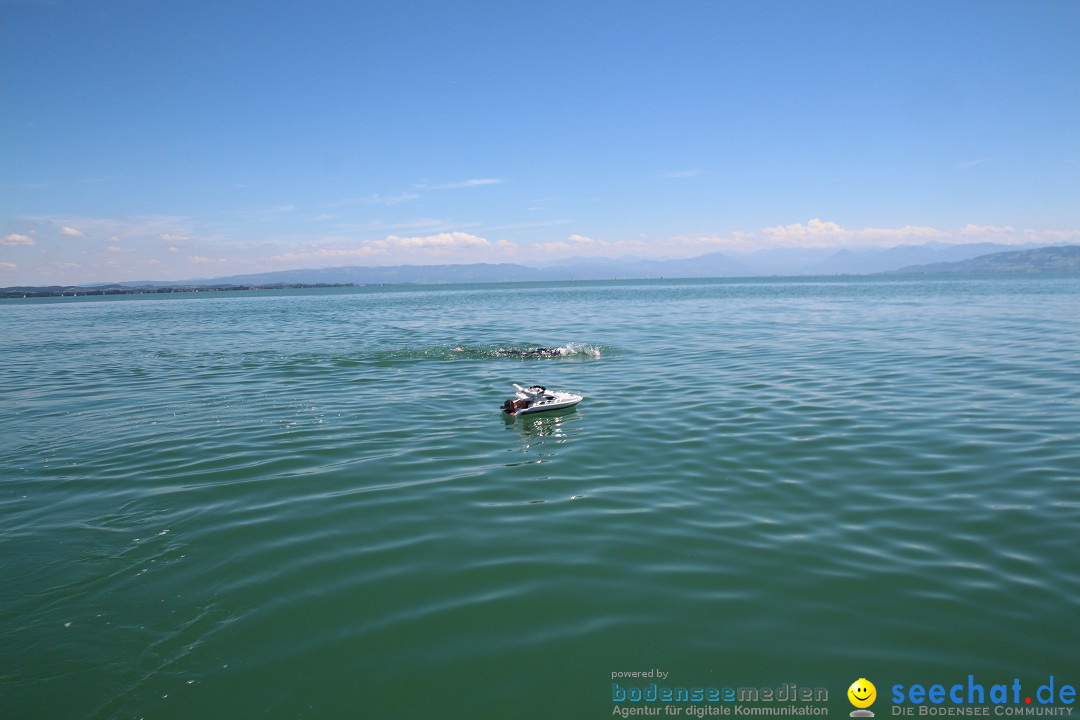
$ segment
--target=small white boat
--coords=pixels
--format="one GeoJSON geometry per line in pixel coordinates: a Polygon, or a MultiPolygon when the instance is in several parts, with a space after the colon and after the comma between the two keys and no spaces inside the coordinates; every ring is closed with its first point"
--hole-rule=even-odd
{"type": "Polygon", "coordinates": [[[520,415],[562,409],[574,406],[582,400],[584,396],[564,391],[550,391],[542,386],[536,385],[524,388],[519,385],[513,384],[517,391],[516,397],[505,401],[502,407],[502,411],[510,415],[520,415]]]}

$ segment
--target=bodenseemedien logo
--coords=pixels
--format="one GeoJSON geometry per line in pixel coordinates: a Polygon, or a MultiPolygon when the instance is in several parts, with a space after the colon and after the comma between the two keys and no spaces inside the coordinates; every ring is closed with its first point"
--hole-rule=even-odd
{"type": "Polygon", "coordinates": [[[860,678],[850,685],[847,693],[849,700],[856,709],[850,713],[850,717],[874,717],[874,713],[867,709],[873,704],[876,699],[876,688],[871,682],[864,678],[860,678]]]}

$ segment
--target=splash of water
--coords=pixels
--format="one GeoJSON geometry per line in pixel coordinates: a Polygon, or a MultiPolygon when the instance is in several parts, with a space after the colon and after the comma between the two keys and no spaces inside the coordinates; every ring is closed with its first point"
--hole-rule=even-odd
{"type": "Polygon", "coordinates": [[[578,343],[571,342],[560,348],[559,348],[561,356],[571,356],[578,355],[593,358],[601,358],[601,351],[599,347],[578,343]]]}

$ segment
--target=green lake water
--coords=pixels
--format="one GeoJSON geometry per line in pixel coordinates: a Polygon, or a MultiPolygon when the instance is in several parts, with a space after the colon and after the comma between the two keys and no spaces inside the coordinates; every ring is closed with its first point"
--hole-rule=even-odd
{"type": "MultiPolygon", "coordinates": [[[[1021,681],[1027,694],[1048,680],[1080,685],[1080,278],[948,278],[872,277],[397,287],[8,301],[0,303],[0,718],[607,718],[615,708],[650,704],[613,701],[612,673],[661,669],[672,687],[827,687],[829,717],[848,717],[847,686],[863,676],[878,685],[877,717],[889,717],[893,684],[1021,681]],[[509,419],[497,410],[516,382],[579,391],[586,399],[574,410],[509,419]],[[522,358],[497,351],[538,346],[571,348],[563,358],[522,358]]],[[[621,688],[655,681],[615,679],[621,688]]]]}

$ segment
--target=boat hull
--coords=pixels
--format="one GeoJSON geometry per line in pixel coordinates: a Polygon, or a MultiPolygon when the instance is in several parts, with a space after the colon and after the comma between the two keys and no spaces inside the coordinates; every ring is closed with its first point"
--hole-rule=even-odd
{"type": "Polygon", "coordinates": [[[532,414],[563,409],[575,406],[583,399],[583,396],[567,393],[557,393],[553,399],[545,399],[532,403],[529,407],[516,409],[515,415],[519,415],[532,414]]]}

